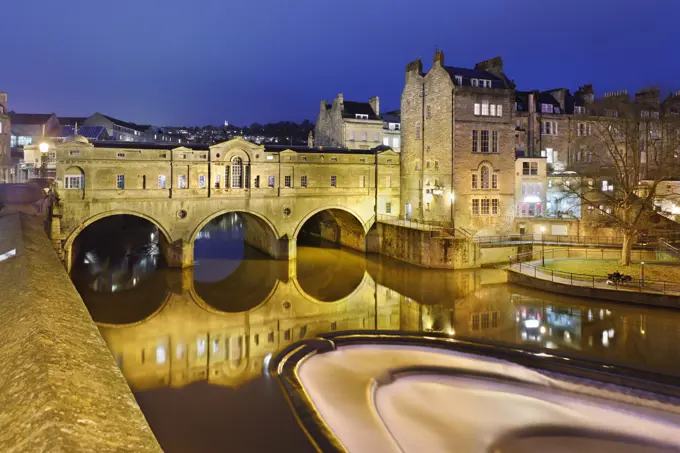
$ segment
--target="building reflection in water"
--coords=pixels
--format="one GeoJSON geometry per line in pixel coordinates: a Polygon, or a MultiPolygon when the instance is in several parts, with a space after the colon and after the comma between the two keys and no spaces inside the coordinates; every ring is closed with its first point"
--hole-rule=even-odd
{"type": "Polygon", "coordinates": [[[507,285],[502,270],[450,271],[423,270],[379,256],[367,256],[343,249],[299,246],[297,262],[275,261],[242,243],[242,227],[237,216],[225,216],[207,226],[196,241],[196,268],[183,271],[159,268],[158,255],[126,253],[115,267],[109,259],[108,267],[89,263],[79,268],[77,281],[103,282],[79,288],[111,350],[134,391],[163,387],[181,387],[198,380],[221,386],[238,387],[261,375],[270,356],[293,342],[327,332],[354,329],[383,329],[409,331],[432,331],[512,343],[525,343],[668,373],[677,373],[676,363],[680,357],[674,345],[680,337],[678,312],[588,301],[507,285]],[[144,305],[144,310],[133,307],[130,300],[144,305]]]}

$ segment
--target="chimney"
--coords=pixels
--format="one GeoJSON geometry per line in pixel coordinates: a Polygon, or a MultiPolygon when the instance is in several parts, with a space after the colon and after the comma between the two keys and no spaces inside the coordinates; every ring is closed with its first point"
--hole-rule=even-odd
{"type": "Polygon", "coordinates": [[[340,104],[344,104],[344,97],[342,93],[340,93],[337,95],[337,99],[340,104]]]}
{"type": "Polygon", "coordinates": [[[376,96],[369,99],[369,103],[374,112],[376,116],[380,116],[380,109],[379,98],[380,97],[376,96]]]}
{"type": "Polygon", "coordinates": [[[309,148],[313,148],[314,146],[314,140],[313,133],[310,129],[310,131],[308,135],[308,146],[309,148]]]}
{"type": "Polygon", "coordinates": [[[411,62],[407,64],[405,71],[406,82],[407,84],[410,78],[415,77],[422,78],[422,61],[419,59],[411,62]]]}
{"type": "Polygon", "coordinates": [[[441,50],[437,50],[435,53],[434,58],[433,65],[443,67],[445,63],[444,62],[444,52],[441,50]]]}
{"type": "Polygon", "coordinates": [[[528,106],[529,116],[528,120],[527,141],[527,149],[529,157],[535,157],[534,150],[534,132],[536,111],[535,92],[530,92],[528,96],[528,106]]]}
{"type": "Polygon", "coordinates": [[[495,75],[502,78],[504,76],[503,71],[503,63],[502,58],[499,56],[481,62],[476,64],[475,67],[476,70],[486,71],[495,75]]]}

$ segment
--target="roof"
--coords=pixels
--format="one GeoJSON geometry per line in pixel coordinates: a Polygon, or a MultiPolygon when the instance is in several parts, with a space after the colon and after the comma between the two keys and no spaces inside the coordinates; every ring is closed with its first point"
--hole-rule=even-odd
{"type": "Polygon", "coordinates": [[[271,145],[267,144],[264,145],[265,151],[274,152],[279,152],[287,150],[291,150],[300,153],[314,153],[321,154],[325,153],[336,154],[353,154],[372,155],[376,153],[376,148],[367,150],[363,149],[353,149],[329,147],[320,147],[312,148],[302,145],[271,145]]]}
{"type": "Polygon", "coordinates": [[[344,101],[343,104],[343,117],[349,117],[354,118],[356,114],[368,115],[368,119],[372,119],[375,120],[379,119],[368,102],[344,101]]]}
{"type": "Polygon", "coordinates": [[[209,145],[205,144],[169,143],[153,143],[141,142],[115,141],[101,140],[99,141],[91,141],[91,144],[96,148],[107,148],[130,149],[143,149],[166,150],[172,150],[181,147],[185,147],[191,150],[200,151],[205,151],[209,150],[209,145]]]}
{"type": "Polygon", "coordinates": [[[397,111],[388,112],[382,115],[382,118],[384,122],[393,123],[400,123],[400,110],[395,110],[397,111]]]}
{"type": "MultiPolygon", "coordinates": [[[[105,127],[101,126],[97,126],[79,125],[78,128],[77,134],[90,140],[96,140],[103,136],[108,138],[108,134],[105,127]]],[[[61,131],[62,137],[67,137],[75,135],[74,132],[74,126],[70,125],[65,125],[67,126],[62,126],[61,131]]]]}
{"type": "Polygon", "coordinates": [[[444,68],[455,82],[457,76],[462,77],[462,86],[471,86],[471,79],[484,79],[492,81],[492,88],[506,88],[505,82],[497,76],[489,72],[480,70],[449,66],[444,66],[444,68]]]}
{"type": "Polygon", "coordinates": [[[134,123],[124,121],[102,114],[100,115],[102,116],[115,124],[116,124],[123,127],[143,132],[147,130],[149,126],[141,126],[134,123]]]}
{"type": "Polygon", "coordinates": [[[47,123],[54,114],[53,113],[45,114],[26,114],[11,112],[9,112],[10,119],[13,124],[22,125],[20,124],[29,125],[41,125],[47,123]]]}
{"type": "MultiPolygon", "coordinates": [[[[529,94],[533,93],[535,94],[536,112],[541,112],[540,104],[548,104],[561,109],[561,106],[554,96],[547,92],[525,91],[515,91],[515,100],[517,103],[517,111],[529,111],[529,94]]],[[[560,111],[562,114],[567,112],[560,111]]]]}
{"type": "Polygon", "coordinates": [[[68,125],[73,126],[77,123],[82,126],[87,118],[88,117],[60,117],[62,116],[58,117],[60,125],[64,126],[68,125]]]}

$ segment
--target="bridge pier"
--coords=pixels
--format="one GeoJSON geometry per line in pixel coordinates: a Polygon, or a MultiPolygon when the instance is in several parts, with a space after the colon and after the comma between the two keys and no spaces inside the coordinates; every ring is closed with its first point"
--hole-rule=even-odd
{"type": "Polygon", "coordinates": [[[181,239],[180,239],[170,244],[162,235],[159,244],[161,253],[169,267],[183,268],[192,267],[194,264],[194,243],[181,239]]]}

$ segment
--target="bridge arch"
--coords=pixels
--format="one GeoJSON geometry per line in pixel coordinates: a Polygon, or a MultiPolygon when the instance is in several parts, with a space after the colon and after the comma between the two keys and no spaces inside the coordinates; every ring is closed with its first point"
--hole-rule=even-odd
{"type": "Polygon", "coordinates": [[[269,228],[277,239],[281,237],[281,235],[273,223],[263,215],[255,211],[247,209],[237,209],[229,208],[217,211],[211,214],[199,223],[192,233],[190,238],[190,242],[193,243],[201,230],[211,221],[223,215],[231,213],[243,213],[248,214],[256,218],[269,228]]]}
{"type": "Polygon", "coordinates": [[[322,238],[359,251],[366,252],[366,237],[374,221],[371,219],[365,222],[360,214],[353,210],[343,206],[332,206],[318,208],[313,210],[303,217],[296,227],[293,236],[293,240],[297,241],[301,232],[307,223],[316,216],[315,221],[319,223],[319,231],[314,233],[322,238]],[[332,218],[336,227],[325,225],[324,218],[332,218]]]}

